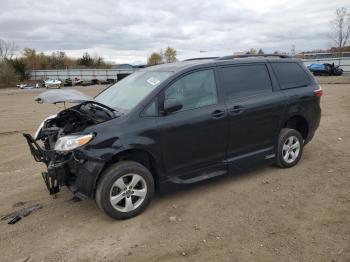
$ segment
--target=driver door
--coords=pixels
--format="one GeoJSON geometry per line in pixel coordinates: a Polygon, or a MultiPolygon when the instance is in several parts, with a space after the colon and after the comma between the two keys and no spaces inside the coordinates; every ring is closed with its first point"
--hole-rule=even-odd
{"type": "Polygon", "coordinates": [[[158,119],[158,127],[160,131],[160,138],[164,169],[168,177],[179,177],[186,179],[197,176],[206,175],[210,176],[212,172],[226,173],[226,166],[223,162],[226,153],[227,139],[227,116],[225,104],[220,101],[217,88],[214,68],[191,72],[178,78],[167,87],[161,94],[160,104],[163,105],[166,99],[175,99],[182,103],[182,108],[175,112],[161,115],[158,119]]]}

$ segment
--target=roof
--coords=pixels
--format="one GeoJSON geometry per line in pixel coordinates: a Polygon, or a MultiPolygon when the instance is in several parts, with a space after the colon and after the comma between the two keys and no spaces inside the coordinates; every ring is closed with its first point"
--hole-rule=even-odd
{"type": "Polygon", "coordinates": [[[151,66],[146,68],[147,71],[164,71],[175,72],[184,69],[199,65],[235,64],[242,63],[246,63],[269,62],[281,62],[302,61],[299,59],[283,55],[240,55],[238,56],[212,57],[206,58],[196,58],[183,61],[179,62],[162,64],[151,66]]]}
{"type": "Polygon", "coordinates": [[[207,59],[209,60],[197,60],[183,61],[171,63],[161,64],[148,67],[147,66],[147,70],[154,71],[176,71],[189,67],[200,64],[204,64],[210,62],[215,62],[211,59],[207,59]]]}

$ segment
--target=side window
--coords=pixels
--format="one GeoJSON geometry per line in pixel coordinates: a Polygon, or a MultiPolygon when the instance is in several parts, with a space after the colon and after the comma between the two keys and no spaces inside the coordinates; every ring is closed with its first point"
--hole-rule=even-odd
{"type": "Polygon", "coordinates": [[[276,75],[278,81],[280,85],[281,89],[285,89],[299,87],[307,85],[311,82],[307,74],[301,67],[299,64],[292,62],[279,62],[277,63],[271,63],[271,65],[276,75]]]}
{"type": "Polygon", "coordinates": [[[143,111],[142,116],[152,117],[157,116],[157,112],[156,103],[154,100],[146,109],[146,110],[143,111]]]}
{"type": "Polygon", "coordinates": [[[260,92],[267,91],[272,91],[272,86],[271,81],[266,65],[262,64],[252,64],[250,65],[244,65],[228,67],[223,67],[222,70],[223,80],[227,99],[231,99],[246,96],[252,95],[260,92]]]}
{"type": "Polygon", "coordinates": [[[181,111],[198,108],[210,105],[217,104],[217,92],[214,73],[212,69],[208,69],[210,70],[205,70],[191,73],[181,78],[171,85],[165,92],[165,99],[177,99],[182,103],[183,107],[181,111]]]}

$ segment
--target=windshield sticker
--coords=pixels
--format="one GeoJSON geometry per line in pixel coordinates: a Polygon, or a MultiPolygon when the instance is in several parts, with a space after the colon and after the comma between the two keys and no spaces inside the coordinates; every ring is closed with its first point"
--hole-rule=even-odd
{"type": "Polygon", "coordinates": [[[152,77],[148,79],[147,82],[152,85],[154,86],[160,83],[160,80],[159,80],[154,77],[152,77]]]}

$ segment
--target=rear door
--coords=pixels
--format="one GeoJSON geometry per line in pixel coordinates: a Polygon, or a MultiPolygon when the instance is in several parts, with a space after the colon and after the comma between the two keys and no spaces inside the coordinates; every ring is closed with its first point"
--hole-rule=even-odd
{"type": "Polygon", "coordinates": [[[274,90],[269,70],[269,65],[262,63],[252,63],[248,64],[223,66],[220,69],[221,82],[225,92],[225,98],[228,110],[228,137],[227,162],[230,163],[232,168],[245,169],[270,161],[274,158],[274,148],[279,132],[280,121],[284,111],[285,106],[281,98],[281,94],[274,90]]]}

